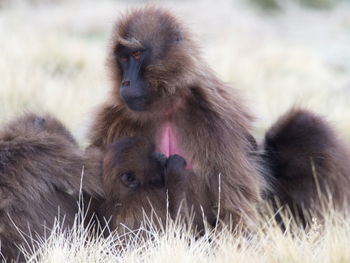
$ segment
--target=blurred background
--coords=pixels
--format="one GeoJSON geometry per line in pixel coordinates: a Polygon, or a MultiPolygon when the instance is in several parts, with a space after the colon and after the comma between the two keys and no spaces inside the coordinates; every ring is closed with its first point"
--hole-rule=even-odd
{"type": "Polygon", "coordinates": [[[105,63],[110,34],[114,21],[128,8],[149,3],[169,8],[180,17],[192,32],[202,48],[203,56],[207,62],[223,80],[240,90],[257,117],[255,125],[256,135],[260,139],[266,129],[280,115],[293,106],[303,106],[316,111],[323,115],[336,126],[339,131],[350,140],[350,0],[344,0],[200,0],[166,1],[69,0],[0,0],[0,123],[10,119],[24,111],[51,112],[64,122],[73,132],[82,144],[85,144],[85,134],[94,109],[107,97],[110,83],[105,63]]]}

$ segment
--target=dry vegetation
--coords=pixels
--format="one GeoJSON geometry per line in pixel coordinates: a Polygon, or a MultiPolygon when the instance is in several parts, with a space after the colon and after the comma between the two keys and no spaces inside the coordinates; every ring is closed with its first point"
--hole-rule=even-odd
{"type": "MultiPolygon", "coordinates": [[[[350,139],[350,68],[350,9],[345,0],[327,9],[302,8],[289,1],[278,1],[280,9],[268,11],[253,7],[245,0],[155,2],[159,5],[170,7],[184,19],[202,44],[204,54],[208,62],[223,79],[240,89],[257,115],[256,136],[261,136],[266,128],[283,112],[292,105],[303,105],[327,116],[342,133],[350,139]]],[[[83,145],[90,113],[108,94],[109,79],[104,66],[109,32],[116,17],[128,7],[142,4],[136,1],[82,0],[2,1],[0,7],[0,123],[26,110],[47,111],[54,113],[71,129],[83,145]]],[[[153,238],[136,246],[131,246],[122,254],[112,249],[116,237],[111,236],[108,240],[100,239],[85,243],[86,233],[77,226],[76,232],[60,234],[59,227],[43,246],[39,257],[31,262],[224,262],[350,262],[350,224],[346,217],[336,215],[330,210],[327,222],[315,222],[310,230],[283,234],[273,223],[262,220],[263,228],[253,238],[235,237],[225,232],[212,234],[208,243],[208,236],[195,241],[191,235],[177,227],[170,226],[165,235],[154,231],[149,233],[153,238]]]]}
{"type": "Polygon", "coordinates": [[[285,219],[288,229],[285,233],[271,220],[261,219],[261,226],[258,232],[249,236],[243,236],[238,231],[235,235],[226,230],[218,232],[214,230],[203,237],[196,240],[191,233],[179,225],[169,221],[166,231],[146,230],[142,228],[134,234],[128,246],[121,250],[116,250],[115,246],[120,244],[118,236],[111,234],[107,239],[101,238],[91,238],[86,230],[78,222],[73,232],[63,234],[57,226],[51,236],[41,245],[41,249],[35,251],[34,256],[28,256],[30,262],[40,263],[79,262],[90,263],[101,262],[142,262],[146,263],[177,262],[201,263],[220,262],[254,263],[259,262],[265,263],[284,262],[313,262],[317,263],[328,262],[350,262],[350,251],[348,247],[350,240],[350,224],[344,220],[344,216],[330,212],[327,221],[321,223],[315,220],[310,228],[304,231],[294,225],[286,215],[285,219]],[[146,233],[145,238],[140,237],[146,233]]]}

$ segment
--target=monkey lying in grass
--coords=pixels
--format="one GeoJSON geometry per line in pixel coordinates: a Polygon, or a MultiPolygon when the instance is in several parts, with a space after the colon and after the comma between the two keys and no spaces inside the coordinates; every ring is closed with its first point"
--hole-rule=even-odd
{"type": "Polygon", "coordinates": [[[270,166],[273,179],[272,183],[274,191],[270,193],[269,199],[274,203],[274,206],[278,211],[279,207],[274,201],[276,197],[279,201],[280,205],[289,207],[295,217],[301,219],[301,223],[305,225],[307,222],[307,217],[311,214],[322,218],[323,210],[323,206],[330,204],[336,209],[341,210],[345,210],[349,208],[350,196],[350,154],[348,145],[323,118],[309,111],[301,109],[292,109],[284,115],[270,128],[266,134],[263,146],[265,153],[266,164],[270,166]]]}
{"type": "Polygon", "coordinates": [[[24,261],[24,257],[19,251],[18,246],[24,246],[28,249],[34,244],[38,236],[42,238],[49,234],[56,218],[62,223],[64,228],[69,227],[73,225],[78,207],[79,193],[81,185],[81,177],[83,172],[83,181],[82,190],[85,198],[100,198],[103,194],[101,186],[101,153],[97,150],[92,148],[86,153],[80,150],[74,138],[61,122],[49,115],[43,117],[33,114],[27,114],[3,126],[0,130],[0,230],[1,252],[4,258],[8,260],[15,260],[24,261]]]}
{"type": "MultiPolygon", "coordinates": [[[[103,185],[107,199],[100,205],[97,213],[100,219],[100,222],[109,221],[109,229],[116,230],[119,234],[140,229],[143,222],[148,219],[152,219],[152,226],[159,229],[165,226],[167,218],[186,217],[185,219],[190,220],[191,213],[191,209],[200,209],[197,207],[192,207],[194,200],[191,195],[190,186],[195,175],[190,172],[185,170],[186,162],[180,155],[173,155],[167,158],[163,154],[155,152],[155,145],[151,143],[149,139],[145,137],[127,137],[121,139],[107,147],[103,163],[103,185]]],[[[193,224],[198,231],[201,231],[203,227],[203,219],[199,218],[195,218],[193,224]]]]}

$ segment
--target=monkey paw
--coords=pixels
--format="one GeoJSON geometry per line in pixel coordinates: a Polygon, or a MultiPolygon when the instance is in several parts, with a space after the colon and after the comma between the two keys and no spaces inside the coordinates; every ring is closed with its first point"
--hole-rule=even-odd
{"type": "Polygon", "coordinates": [[[171,155],[167,160],[165,170],[165,184],[166,188],[168,188],[170,196],[174,194],[177,195],[184,189],[187,184],[188,176],[186,176],[187,173],[185,169],[186,165],[186,162],[184,158],[178,155],[171,155]]]}
{"type": "Polygon", "coordinates": [[[187,164],[184,158],[179,155],[178,155],[174,154],[176,155],[172,155],[167,159],[166,166],[166,172],[170,172],[168,171],[175,172],[179,172],[183,171],[187,164]]]}

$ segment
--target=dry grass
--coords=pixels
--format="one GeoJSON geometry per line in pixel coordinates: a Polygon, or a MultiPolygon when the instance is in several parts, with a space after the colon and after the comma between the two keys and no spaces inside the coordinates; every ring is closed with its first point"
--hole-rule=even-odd
{"type": "Polygon", "coordinates": [[[28,262],[38,263],[81,262],[87,263],[98,262],[188,262],[193,263],[198,262],[238,262],[247,263],[264,262],[268,263],[279,262],[313,262],[317,263],[328,262],[350,262],[350,251],[348,247],[350,240],[350,223],[343,219],[346,217],[335,213],[329,209],[326,221],[321,223],[314,219],[310,227],[305,230],[296,227],[295,222],[291,221],[289,216],[284,217],[288,229],[283,232],[272,219],[261,218],[259,231],[249,236],[243,235],[238,231],[233,234],[227,230],[217,231],[215,230],[196,240],[192,233],[179,224],[169,221],[164,232],[152,229],[152,223],[146,223],[145,227],[134,233],[128,245],[122,249],[116,251],[116,246],[121,244],[120,237],[112,233],[108,238],[98,237],[94,239],[78,220],[75,229],[68,233],[62,233],[58,224],[50,237],[42,243],[40,249],[36,249],[34,254],[28,252],[28,262]]]}
{"type": "MultiPolygon", "coordinates": [[[[350,8],[345,3],[326,10],[303,9],[286,1],[278,1],[283,4],[281,10],[274,13],[265,13],[251,7],[244,1],[208,1],[155,2],[160,5],[170,7],[183,18],[202,44],[204,56],[208,62],[224,80],[230,82],[244,94],[257,116],[256,135],[261,136],[266,128],[284,111],[295,104],[303,105],[326,115],[343,134],[350,138],[350,77],[350,8]]],[[[18,0],[13,4],[0,10],[0,123],[26,110],[48,111],[53,113],[66,123],[82,144],[86,143],[85,137],[91,111],[108,96],[109,79],[104,65],[109,32],[116,17],[129,6],[141,5],[135,1],[129,2],[106,0],[97,1],[87,0],[66,1],[62,0],[30,1],[36,5],[29,5],[18,0]]],[[[122,255],[112,250],[114,238],[85,241],[86,233],[77,225],[75,232],[62,234],[58,227],[43,247],[42,258],[31,262],[221,262],[350,262],[350,224],[348,218],[331,213],[325,223],[315,222],[309,231],[301,231],[296,234],[283,233],[272,223],[265,223],[265,227],[251,239],[236,237],[224,232],[211,237],[212,243],[203,238],[196,241],[186,231],[180,235],[179,227],[172,227],[164,234],[152,232],[153,238],[137,246],[131,246],[122,255]]]]}

